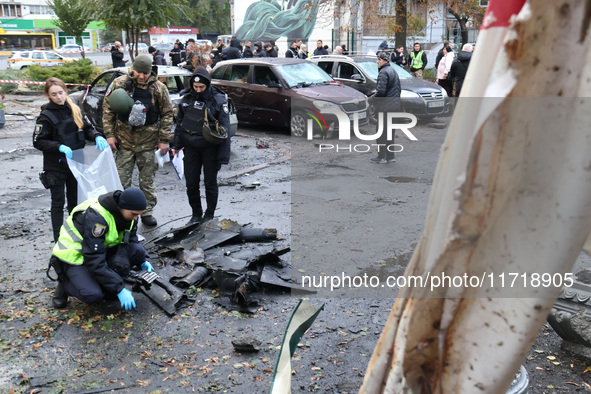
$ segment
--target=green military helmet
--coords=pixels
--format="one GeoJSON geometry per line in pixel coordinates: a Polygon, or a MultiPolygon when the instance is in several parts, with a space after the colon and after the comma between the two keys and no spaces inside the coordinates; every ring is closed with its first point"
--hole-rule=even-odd
{"type": "Polygon", "coordinates": [[[124,89],[119,88],[112,91],[109,96],[109,104],[112,111],[120,115],[128,115],[130,112],[134,104],[133,100],[124,89]]]}

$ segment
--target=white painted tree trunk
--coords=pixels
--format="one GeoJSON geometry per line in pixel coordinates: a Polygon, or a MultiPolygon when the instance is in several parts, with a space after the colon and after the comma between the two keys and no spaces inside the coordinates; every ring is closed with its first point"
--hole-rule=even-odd
{"type": "MultiPolygon", "coordinates": [[[[525,4],[510,26],[481,32],[462,92],[463,101],[458,104],[442,150],[430,199],[425,229],[407,270],[407,275],[475,275],[526,272],[529,285],[532,274],[569,272],[588,238],[585,250],[591,250],[591,97],[591,80],[590,22],[591,1],[565,0],[558,2],[534,0],[525,4]]],[[[539,287],[513,292],[497,283],[491,287],[453,289],[429,299],[432,293],[416,288],[401,289],[369,364],[361,393],[504,393],[509,386],[559,293],[559,289],[539,287]]],[[[489,6],[485,27],[500,18],[489,6]]]]}

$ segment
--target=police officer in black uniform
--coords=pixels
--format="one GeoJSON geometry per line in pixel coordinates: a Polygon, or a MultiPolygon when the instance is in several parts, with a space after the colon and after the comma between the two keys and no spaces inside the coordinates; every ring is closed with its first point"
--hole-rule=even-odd
{"type": "Polygon", "coordinates": [[[43,167],[44,171],[41,175],[41,179],[45,187],[51,190],[51,218],[54,240],[57,241],[60,229],[63,223],[65,202],[67,197],[67,207],[69,213],[77,204],[77,181],[67,165],[66,157],[71,159],[73,150],[84,148],[86,139],[96,142],[101,151],[108,147],[106,139],[87,122],[83,120],[79,107],[73,103],[68,96],[65,83],[59,79],[53,77],[46,80],[44,92],[50,101],[41,107],[41,113],[36,122],[33,137],[33,146],[43,152],[43,167]]]}
{"type": "Polygon", "coordinates": [[[228,164],[230,156],[230,137],[226,135],[230,127],[229,120],[229,109],[225,93],[214,86],[210,86],[211,78],[208,72],[204,67],[200,66],[195,71],[190,81],[190,92],[182,97],[178,107],[172,151],[174,155],[178,155],[179,150],[184,148],[184,171],[186,182],[188,199],[192,210],[192,216],[188,224],[209,220],[213,219],[218,199],[218,193],[217,174],[223,164],[228,164]],[[201,202],[199,184],[202,168],[204,176],[204,182],[207,206],[204,215],[201,202]],[[217,121],[218,134],[213,136],[207,130],[216,130],[215,125],[217,121]],[[206,116],[209,122],[209,128],[205,130],[204,125],[206,116]]]}

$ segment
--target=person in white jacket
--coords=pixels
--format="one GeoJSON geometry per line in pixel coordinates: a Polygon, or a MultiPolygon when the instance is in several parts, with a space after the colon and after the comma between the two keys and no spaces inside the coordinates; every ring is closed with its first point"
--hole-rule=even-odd
{"type": "Polygon", "coordinates": [[[455,57],[453,51],[450,46],[448,46],[443,48],[443,52],[444,56],[440,61],[438,65],[437,72],[437,82],[447,93],[449,97],[453,97],[453,84],[452,80],[448,78],[448,75],[455,57]]]}

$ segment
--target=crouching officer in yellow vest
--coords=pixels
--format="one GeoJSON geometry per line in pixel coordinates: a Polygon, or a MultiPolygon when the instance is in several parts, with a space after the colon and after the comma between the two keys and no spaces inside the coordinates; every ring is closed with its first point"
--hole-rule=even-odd
{"type": "Polygon", "coordinates": [[[54,307],[61,308],[66,306],[69,295],[89,304],[104,298],[105,294],[118,296],[122,306],[126,311],[136,307],[132,293],[125,286],[122,278],[126,276],[132,267],[152,271],[153,267],[148,261],[148,254],[139,241],[136,233],[138,216],[146,209],[147,202],[144,193],[138,188],[132,187],[122,191],[114,191],[86,201],[74,208],[60,232],[59,238],[53,249],[52,264],[58,275],[59,283],[52,300],[54,307]]]}

